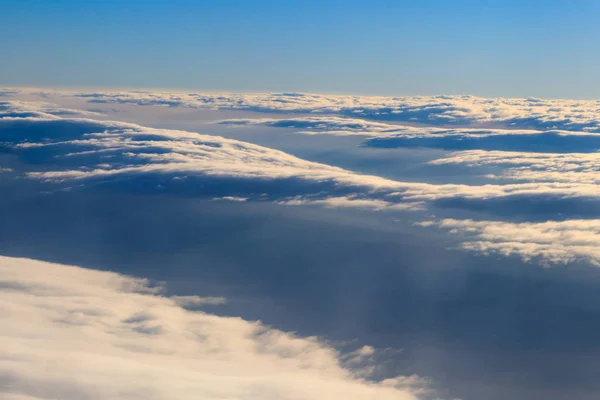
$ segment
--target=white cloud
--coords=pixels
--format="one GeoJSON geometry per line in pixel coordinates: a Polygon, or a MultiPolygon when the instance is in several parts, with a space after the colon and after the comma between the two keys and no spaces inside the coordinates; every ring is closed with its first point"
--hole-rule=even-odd
{"type": "Polygon", "coordinates": [[[229,201],[240,202],[244,202],[248,200],[249,199],[244,197],[228,196],[225,196],[221,197],[216,197],[211,200],[218,201],[229,201]]]}
{"type": "Polygon", "coordinates": [[[267,112],[284,112],[334,114],[358,118],[404,121],[439,125],[450,124],[468,125],[493,123],[512,128],[520,127],[525,128],[600,132],[600,120],[597,115],[600,108],[600,102],[593,100],[549,100],[517,98],[484,98],[467,95],[445,96],[405,96],[401,97],[328,95],[300,93],[186,93],[107,91],[93,92],[63,92],[63,95],[78,96],[93,102],[118,103],[127,103],[143,105],[161,105],[187,107],[239,109],[267,112]]]}
{"type": "MultiPolygon", "coordinates": [[[[37,117],[15,118],[9,114],[0,120],[0,129],[4,130],[5,145],[12,147],[16,153],[41,154],[43,167],[38,171],[39,163],[32,164],[27,174],[30,178],[56,182],[69,181],[118,183],[128,179],[154,177],[156,187],[179,185],[187,190],[197,188],[210,197],[231,197],[294,202],[299,195],[303,201],[320,201],[325,205],[371,206],[376,209],[413,208],[413,204],[448,199],[486,200],[538,196],[560,199],[571,198],[600,198],[600,185],[583,182],[533,182],[498,185],[433,184],[417,182],[402,182],[371,175],[364,175],[332,166],[304,160],[283,152],[245,142],[191,132],[143,127],[135,124],[60,117],[42,118],[37,117]],[[353,201],[338,201],[344,197],[353,201]],[[408,206],[398,206],[404,203],[412,203],[408,206]],[[242,183],[253,180],[252,185],[242,183]]],[[[28,105],[20,105],[21,109],[11,112],[26,112],[28,105]]]]}
{"type": "Polygon", "coordinates": [[[295,199],[281,201],[280,204],[293,205],[321,205],[330,208],[350,207],[355,208],[366,208],[380,210],[391,206],[394,204],[383,200],[371,199],[363,199],[345,196],[341,196],[339,197],[328,197],[323,199],[313,200],[302,197],[295,199]]]}
{"type": "Polygon", "coordinates": [[[6,92],[11,94],[42,95],[47,97],[68,98],[78,97],[94,103],[122,103],[149,106],[251,110],[263,112],[276,112],[326,114],[375,120],[401,121],[435,125],[485,126],[493,123],[499,127],[544,130],[560,130],[590,132],[600,132],[600,119],[598,115],[600,100],[573,100],[559,99],[549,100],[529,98],[484,98],[468,95],[408,96],[360,96],[296,93],[212,93],[133,91],[89,91],[7,88],[6,92]]]}
{"type": "Polygon", "coordinates": [[[95,117],[103,115],[97,112],[77,109],[59,107],[52,103],[33,101],[28,101],[13,100],[9,101],[0,101],[0,116],[15,118],[31,118],[54,119],[60,119],[61,116],[72,117],[79,117],[83,118],[88,117],[95,117]]]}
{"type": "Polygon", "coordinates": [[[438,165],[447,164],[464,164],[470,166],[488,166],[486,165],[509,167],[498,175],[487,175],[491,178],[496,178],[531,181],[596,184],[600,183],[600,153],[539,153],[472,150],[454,153],[448,157],[432,161],[429,163],[438,165]]]}
{"type": "Polygon", "coordinates": [[[383,200],[365,198],[361,198],[354,196],[348,196],[328,197],[321,199],[311,199],[304,196],[298,196],[298,197],[277,202],[280,204],[291,205],[317,205],[329,208],[361,208],[377,210],[390,210],[413,211],[419,211],[424,210],[425,207],[424,202],[414,201],[416,202],[399,203],[395,203],[383,200]]]}
{"type": "MultiPolygon", "coordinates": [[[[346,357],[315,337],[303,338],[239,318],[223,317],[200,311],[192,312],[179,306],[190,299],[164,297],[144,280],[111,273],[24,259],[0,257],[0,319],[0,397],[7,400],[28,399],[94,400],[115,399],[269,399],[381,399],[414,400],[426,390],[424,380],[414,376],[391,378],[379,383],[365,380],[363,376],[369,370],[363,362],[377,353],[375,349],[364,347],[346,357]]],[[[207,299],[208,304],[221,300],[207,299]]],[[[202,303],[202,298],[195,298],[196,303],[202,303]]]]}
{"type": "MultiPolygon", "coordinates": [[[[518,135],[533,135],[545,132],[531,129],[455,128],[442,128],[430,126],[415,126],[378,122],[355,118],[328,116],[309,116],[307,117],[267,118],[243,119],[229,119],[216,122],[220,124],[237,126],[256,125],[301,129],[299,133],[310,134],[318,133],[343,136],[350,135],[412,139],[417,138],[426,138],[455,137],[459,139],[471,138],[478,139],[493,136],[518,135]]],[[[552,131],[558,134],[568,135],[591,136],[587,133],[564,131],[552,131]]]]}
{"type": "MultiPolygon", "coordinates": [[[[9,123],[4,125],[5,118],[0,119],[0,129],[7,129],[4,136],[16,154],[25,154],[29,160],[39,153],[43,162],[26,165],[26,176],[59,184],[91,186],[99,183],[118,185],[127,189],[140,187],[139,182],[150,190],[190,193],[216,200],[233,201],[269,201],[289,205],[314,205],[331,208],[354,208],[391,211],[422,211],[429,207],[457,208],[483,210],[495,215],[517,215],[527,218],[539,218],[535,204],[542,202],[541,213],[563,213],[560,218],[584,212],[594,217],[600,197],[600,186],[596,177],[599,161],[597,154],[552,154],[501,152],[460,152],[433,162],[437,164],[458,163],[473,165],[508,165],[519,169],[508,170],[503,176],[521,180],[529,172],[530,181],[507,184],[434,184],[422,182],[401,182],[370,175],[364,175],[328,165],[303,160],[281,151],[235,140],[183,131],[147,128],[139,125],[52,116],[48,118],[32,117],[13,118],[8,113],[9,123]],[[45,136],[29,136],[27,128],[41,133],[45,136]],[[27,129],[11,131],[21,124],[27,129]]],[[[455,221],[452,228],[448,219],[442,226],[455,232],[464,231],[473,235],[464,237],[464,247],[484,253],[519,254],[525,259],[540,258],[553,262],[568,262],[580,259],[598,262],[597,242],[581,243],[571,240],[571,233],[579,237],[586,228],[575,228],[574,224],[589,224],[593,222],[569,221],[516,225],[509,222],[469,222],[468,226],[455,221]],[[496,233],[501,227],[504,236],[491,237],[492,227],[496,233]],[[561,236],[553,234],[562,229],[561,236]]],[[[27,111],[28,105],[20,105],[16,112],[27,111]]]]}
{"type": "Polygon", "coordinates": [[[484,221],[445,219],[440,221],[429,221],[418,223],[422,226],[436,226],[449,230],[450,233],[460,235],[465,241],[461,246],[465,249],[487,254],[494,252],[504,255],[517,255],[528,261],[538,258],[541,263],[567,263],[579,260],[584,260],[600,266],[600,219],[584,220],[550,221],[538,223],[514,223],[495,221],[484,221]]]}

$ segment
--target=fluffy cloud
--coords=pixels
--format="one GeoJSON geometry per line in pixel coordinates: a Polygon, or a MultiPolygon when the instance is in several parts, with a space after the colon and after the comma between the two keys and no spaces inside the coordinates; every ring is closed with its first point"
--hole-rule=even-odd
{"type": "MultiPolygon", "coordinates": [[[[128,123],[99,121],[86,118],[75,118],[55,107],[48,113],[48,106],[5,102],[0,119],[0,131],[4,140],[3,147],[25,161],[25,176],[63,188],[78,185],[84,187],[109,186],[117,189],[175,193],[229,201],[269,201],[289,205],[314,205],[332,208],[346,207],[394,211],[422,211],[428,209],[458,209],[523,220],[563,219],[567,217],[596,217],[600,209],[600,187],[596,176],[598,159],[596,154],[550,154],[482,151],[459,152],[431,163],[441,165],[452,164],[513,166],[500,175],[492,175],[525,181],[507,184],[435,184],[423,182],[402,182],[371,175],[365,175],[329,165],[307,161],[280,151],[244,142],[191,132],[150,128],[128,123]]],[[[594,259],[586,246],[565,243],[561,236],[551,236],[557,242],[466,240],[465,246],[480,251],[496,250],[504,254],[513,252],[555,260],[594,259]]],[[[507,227],[523,228],[506,221],[507,227]]],[[[535,222],[528,227],[542,227],[535,222]]]]}
{"type": "Polygon", "coordinates": [[[460,235],[465,241],[461,246],[465,249],[487,254],[494,252],[504,255],[518,255],[527,261],[536,259],[543,263],[566,263],[581,260],[589,261],[596,265],[600,266],[600,220],[584,220],[550,221],[539,223],[512,223],[496,221],[482,221],[446,219],[439,221],[429,221],[418,223],[422,226],[436,226],[449,230],[450,233],[460,235]]]}
{"type": "Polygon", "coordinates": [[[238,109],[266,112],[284,112],[330,114],[375,120],[404,121],[437,125],[467,125],[492,123],[511,128],[521,127],[542,130],[559,130],[600,132],[600,121],[597,116],[600,105],[599,101],[558,100],[491,98],[484,98],[473,96],[409,96],[399,97],[326,95],[302,93],[271,93],[257,94],[235,93],[171,93],[118,91],[120,92],[99,91],[95,92],[72,92],[68,95],[76,96],[98,103],[126,103],[144,105],[162,105],[176,107],[190,107],[238,109]]]}
{"type": "Polygon", "coordinates": [[[6,148],[30,162],[27,177],[52,182],[68,182],[92,185],[98,184],[157,191],[164,190],[214,197],[237,197],[255,200],[272,200],[297,202],[299,195],[306,202],[321,202],[327,205],[372,206],[377,209],[414,209],[413,204],[427,202],[450,207],[472,208],[474,200],[480,203],[492,200],[513,202],[521,198],[568,199],[596,199],[600,197],[600,187],[594,184],[577,182],[534,182],[505,185],[489,184],[484,185],[440,184],[395,181],[372,175],[364,175],[328,165],[307,161],[277,150],[235,140],[183,131],[148,128],[133,124],[56,116],[20,116],[32,112],[27,104],[15,103],[0,119],[0,127],[6,148]],[[408,206],[398,206],[399,203],[412,203],[408,206]],[[339,198],[352,199],[340,203],[339,198]]]}
{"type": "Polygon", "coordinates": [[[488,151],[477,150],[471,151],[457,152],[448,157],[431,161],[430,164],[440,165],[447,164],[464,164],[470,166],[500,166],[508,168],[498,175],[487,175],[489,178],[552,182],[564,182],[594,184],[600,183],[600,153],[538,153],[516,152],[488,151]]]}
{"type": "MultiPolygon", "coordinates": [[[[182,298],[164,297],[144,280],[112,273],[23,259],[0,257],[1,298],[0,395],[6,400],[29,399],[175,399],[382,399],[414,400],[427,391],[426,381],[416,377],[398,377],[375,382],[366,379],[377,365],[366,365],[376,351],[368,346],[345,355],[313,337],[303,338],[239,318],[222,317],[201,311],[190,311],[181,306],[182,298]]],[[[196,303],[215,303],[214,299],[195,298],[196,303]]]]}
{"type": "Polygon", "coordinates": [[[209,93],[130,91],[86,91],[8,88],[4,92],[10,94],[41,95],[47,97],[78,97],[93,103],[134,104],[148,106],[252,110],[261,112],[330,114],[358,119],[397,121],[434,125],[455,125],[484,127],[491,124],[511,129],[559,130],[589,132],[600,132],[600,119],[598,115],[600,100],[547,100],[531,98],[483,98],[469,95],[409,96],[392,97],[380,96],[359,96],[295,93],[209,93]]]}

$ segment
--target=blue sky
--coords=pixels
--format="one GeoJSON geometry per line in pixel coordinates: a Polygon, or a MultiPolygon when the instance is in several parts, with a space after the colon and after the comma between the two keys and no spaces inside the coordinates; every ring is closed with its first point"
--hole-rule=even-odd
{"type": "Polygon", "coordinates": [[[0,34],[4,37],[0,84],[54,86],[179,88],[204,90],[259,91],[304,91],[372,94],[415,94],[470,93],[488,96],[520,96],[594,98],[600,89],[597,71],[600,58],[597,42],[600,32],[596,17],[600,11],[600,3],[593,1],[335,1],[208,1],[134,1],[8,0],[0,4],[0,34]]]}

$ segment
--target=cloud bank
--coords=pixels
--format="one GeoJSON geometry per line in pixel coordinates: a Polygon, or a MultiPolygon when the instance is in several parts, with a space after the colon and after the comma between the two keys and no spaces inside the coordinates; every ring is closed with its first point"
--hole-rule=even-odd
{"type": "Polygon", "coordinates": [[[448,229],[450,233],[463,236],[466,241],[461,246],[465,249],[472,250],[486,254],[494,252],[504,255],[519,255],[527,262],[536,258],[545,263],[567,263],[580,260],[584,260],[600,266],[600,220],[587,220],[549,221],[541,223],[511,223],[496,221],[481,221],[447,219],[439,221],[420,222],[420,226],[438,226],[444,229],[448,229]]]}
{"type": "Polygon", "coordinates": [[[556,130],[600,132],[600,120],[597,115],[600,108],[600,102],[593,100],[584,101],[576,100],[546,100],[531,98],[484,98],[467,95],[413,96],[392,97],[376,96],[351,96],[298,93],[267,93],[259,94],[237,93],[175,93],[111,91],[96,91],[92,92],[71,92],[70,95],[76,96],[94,103],[114,103],[198,108],[235,109],[269,112],[330,114],[372,120],[401,121],[434,125],[460,125],[495,124],[510,128],[525,128],[541,130],[556,130]]]}
{"type": "Polygon", "coordinates": [[[596,184],[600,183],[600,153],[538,153],[516,152],[488,151],[475,150],[454,153],[448,157],[435,160],[429,163],[434,165],[461,164],[473,167],[482,166],[501,166],[506,168],[498,175],[490,174],[486,176],[492,179],[506,179],[526,181],[561,182],[583,183],[596,184]]]}
{"type": "Polygon", "coordinates": [[[375,382],[366,379],[378,367],[369,362],[377,351],[367,346],[348,354],[342,354],[314,337],[303,338],[244,319],[218,316],[202,311],[189,311],[181,306],[192,302],[196,304],[215,303],[214,299],[167,297],[160,294],[160,288],[151,287],[146,280],[110,273],[25,259],[0,257],[0,291],[2,324],[0,328],[0,393],[4,400],[37,399],[166,399],[380,399],[415,400],[429,392],[426,381],[415,376],[402,376],[375,382]]]}
{"type": "Polygon", "coordinates": [[[361,96],[296,93],[208,93],[140,91],[87,91],[7,88],[2,90],[8,94],[32,94],[57,97],[77,97],[92,103],[129,104],[152,106],[245,110],[278,113],[303,113],[326,114],[359,119],[406,122],[430,125],[461,125],[465,126],[493,124],[511,129],[562,130],[600,133],[600,100],[583,100],[520,98],[485,98],[469,95],[407,96],[361,96]]]}
{"type": "MultiPolygon", "coordinates": [[[[152,128],[130,123],[93,120],[91,114],[49,105],[49,103],[0,102],[0,132],[4,151],[17,156],[24,162],[24,177],[54,185],[59,189],[106,187],[121,190],[177,194],[233,201],[268,201],[292,206],[311,205],[338,208],[352,208],[394,212],[449,212],[456,211],[483,214],[482,223],[500,217],[510,224],[517,222],[542,223],[546,220],[568,222],[568,218],[596,218],[600,210],[600,189],[598,185],[596,153],[554,153],[510,152],[478,150],[457,152],[429,163],[435,166],[456,165],[504,169],[485,174],[490,183],[472,184],[409,182],[362,174],[326,164],[308,161],[281,151],[237,140],[185,131],[152,128]]],[[[505,137],[496,129],[491,130],[402,127],[376,122],[361,122],[345,118],[316,116],[309,118],[268,119],[259,123],[292,125],[315,132],[332,128],[356,132],[366,129],[394,135],[401,129],[408,138],[433,136],[480,135],[473,143],[481,143],[487,137],[505,137]],[[423,134],[425,128],[435,133],[423,134]]],[[[557,242],[567,249],[560,254],[580,254],[576,243],[557,242]]],[[[566,132],[565,141],[592,137],[587,133],[566,132]]],[[[556,257],[546,250],[536,253],[554,262],[578,257],[556,257]]],[[[524,246],[539,246],[536,242],[524,237],[513,240],[524,246]]],[[[510,137],[529,137],[529,132],[511,131],[510,137]]],[[[480,243],[473,250],[486,251],[493,245],[480,243]]],[[[536,135],[563,135],[553,132],[545,132],[536,135]]]]}
{"type": "Polygon", "coordinates": [[[150,128],[128,123],[98,121],[80,118],[21,116],[30,112],[21,104],[13,104],[11,109],[0,116],[0,130],[3,135],[5,148],[31,163],[27,177],[51,182],[123,185],[125,181],[132,187],[139,187],[155,191],[166,189],[216,197],[230,196],[261,200],[297,200],[298,195],[307,200],[319,200],[334,198],[328,204],[335,204],[335,198],[346,197],[356,201],[371,201],[379,209],[401,203],[416,203],[427,202],[448,206],[469,207],[468,201],[513,200],[525,197],[561,198],[593,200],[600,197],[600,190],[597,185],[577,182],[537,182],[501,185],[436,184],[394,181],[377,176],[360,174],[340,168],[304,160],[283,152],[245,142],[191,132],[150,128]]]}

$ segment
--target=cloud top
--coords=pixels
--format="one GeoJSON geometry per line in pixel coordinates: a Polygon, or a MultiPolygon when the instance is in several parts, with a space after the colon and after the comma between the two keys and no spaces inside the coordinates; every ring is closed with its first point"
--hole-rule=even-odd
{"type": "MultiPolygon", "coordinates": [[[[416,212],[419,219],[426,211],[447,214],[458,211],[467,218],[482,218],[481,224],[489,224],[489,220],[504,219],[506,224],[525,223],[567,223],[569,219],[596,218],[600,210],[600,192],[596,153],[547,153],[474,150],[457,152],[429,162],[432,168],[455,164],[484,168],[486,182],[479,184],[435,183],[389,179],[379,176],[362,174],[330,165],[305,160],[284,152],[237,140],[185,131],[149,128],[137,124],[95,120],[92,115],[50,105],[14,101],[0,103],[0,131],[3,149],[19,158],[25,164],[17,173],[60,189],[76,186],[81,188],[108,187],[113,189],[178,194],[231,202],[267,201],[292,206],[312,205],[333,208],[367,209],[388,212],[416,212]]],[[[331,128],[356,133],[368,129],[377,134],[421,138],[468,137],[477,145],[487,138],[528,137],[531,131],[462,128],[414,127],[320,115],[308,118],[264,119],[259,123],[293,125],[313,132],[326,131],[331,128]]],[[[563,249],[558,256],[547,249],[542,251],[534,236],[515,236],[511,252],[503,243],[501,254],[530,254],[555,262],[584,259],[593,261],[595,256],[576,242],[549,235],[563,249]]],[[[471,249],[485,252],[500,246],[493,241],[468,239],[471,249]]],[[[594,137],[594,133],[548,132],[533,134],[563,136],[568,139],[594,137]]],[[[579,229],[569,224],[561,226],[577,235],[579,229]]],[[[540,225],[530,225],[531,229],[542,229],[540,225]]],[[[464,224],[472,224],[473,220],[463,220],[464,224]]]]}
{"type": "Polygon", "coordinates": [[[525,128],[541,130],[560,130],[594,132],[600,132],[600,120],[597,115],[600,108],[600,102],[593,100],[546,100],[530,98],[483,98],[469,95],[411,96],[392,97],[376,96],[350,96],[301,93],[265,93],[261,94],[235,93],[167,93],[135,91],[94,91],[71,94],[95,103],[115,103],[180,107],[252,110],[262,112],[272,112],[330,114],[371,120],[400,121],[434,125],[470,125],[493,124],[510,128],[525,128]]]}
{"type": "MultiPolygon", "coordinates": [[[[0,344],[0,392],[3,399],[62,399],[66,400],[123,399],[231,399],[376,399],[415,400],[427,391],[426,381],[416,377],[399,377],[377,382],[366,380],[376,365],[366,366],[376,351],[368,346],[346,356],[314,337],[303,338],[243,319],[217,316],[204,311],[190,311],[181,307],[182,299],[165,297],[145,280],[116,274],[25,259],[0,257],[0,297],[4,306],[0,307],[2,340],[0,344]]],[[[210,297],[205,303],[215,303],[210,297]]]]}
{"type": "Polygon", "coordinates": [[[440,221],[420,222],[420,226],[438,226],[454,234],[462,236],[466,240],[461,246],[465,249],[487,254],[494,252],[504,255],[518,255],[526,261],[537,259],[546,264],[551,263],[557,263],[566,264],[570,262],[584,260],[600,266],[600,219],[590,220],[549,221],[541,223],[510,223],[498,221],[481,221],[445,219],[440,221]]]}

